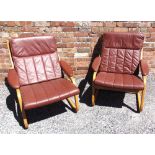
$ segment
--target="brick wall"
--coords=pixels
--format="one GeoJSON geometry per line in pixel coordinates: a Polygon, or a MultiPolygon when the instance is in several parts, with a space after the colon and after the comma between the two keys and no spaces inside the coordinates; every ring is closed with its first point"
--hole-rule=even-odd
{"type": "Polygon", "coordinates": [[[11,37],[17,37],[21,35],[38,34],[46,33],[48,34],[52,34],[56,37],[58,50],[60,57],[66,61],[73,66],[74,70],[74,75],[77,77],[83,77],[86,75],[89,64],[91,59],[92,53],[97,42],[102,33],[109,31],[120,32],[143,32],[145,36],[144,51],[144,59],[147,60],[152,72],[155,72],[155,22],[52,22],[46,21],[40,22],[32,21],[34,22],[28,21],[23,21],[21,22],[17,21],[15,22],[11,21],[7,22],[1,21],[0,24],[0,81],[3,81],[6,76],[7,76],[7,72],[10,66],[10,61],[9,59],[7,47],[5,43],[4,44],[5,40],[11,37]]]}

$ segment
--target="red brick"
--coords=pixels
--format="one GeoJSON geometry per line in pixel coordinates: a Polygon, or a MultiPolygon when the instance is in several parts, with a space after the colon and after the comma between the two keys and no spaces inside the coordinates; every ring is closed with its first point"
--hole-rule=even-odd
{"type": "Polygon", "coordinates": [[[32,26],[32,22],[30,21],[20,21],[19,24],[21,26],[32,26]]]}
{"type": "Polygon", "coordinates": [[[140,32],[140,29],[138,28],[129,28],[129,32],[140,32]]]}
{"type": "Polygon", "coordinates": [[[151,27],[155,28],[155,22],[151,24],[151,27]]]}
{"type": "Polygon", "coordinates": [[[56,27],[61,26],[60,23],[61,22],[57,22],[51,21],[50,24],[50,26],[56,27]]]}
{"type": "Polygon", "coordinates": [[[116,27],[115,29],[114,27],[114,32],[128,32],[128,28],[122,28],[116,27]]]}
{"type": "Polygon", "coordinates": [[[100,31],[99,27],[92,27],[91,30],[92,33],[99,33],[100,31]]]}
{"type": "Polygon", "coordinates": [[[8,21],[7,24],[7,26],[16,26],[18,24],[16,22],[12,21],[8,21]]]}
{"type": "Polygon", "coordinates": [[[123,22],[116,22],[116,26],[119,27],[123,27],[123,22]]]}
{"type": "Polygon", "coordinates": [[[140,23],[136,22],[124,22],[123,25],[123,27],[134,28],[141,26],[140,25],[140,23]]]}
{"type": "Polygon", "coordinates": [[[63,38],[61,39],[63,43],[74,42],[78,41],[77,40],[76,38],[63,38]]]}
{"type": "Polygon", "coordinates": [[[6,26],[7,24],[8,23],[4,21],[0,21],[0,26],[6,26]]]}
{"type": "Polygon", "coordinates": [[[75,35],[73,36],[78,37],[88,37],[89,36],[88,32],[77,32],[73,34],[75,35]]]}
{"type": "Polygon", "coordinates": [[[145,27],[143,28],[151,27],[151,22],[140,22],[139,27],[145,27]]]}
{"type": "Polygon", "coordinates": [[[94,27],[95,27],[98,26],[96,27],[103,26],[104,26],[103,22],[91,22],[91,26],[94,27]]]}
{"type": "Polygon", "coordinates": [[[106,27],[116,27],[116,22],[104,22],[106,27]]]}
{"type": "Polygon", "coordinates": [[[148,28],[148,32],[155,32],[155,28],[148,28]]]}
{"type": "Polygon", "coordinates": [[[73,32],[78,31],[78,28],[66,27],[62,28],[62,31],[65,32],[73,32]]]}
{"type": "Polygon", "coordinates": [[[65,26],[68,27],[74,27],[75,25],[75,23],[73,22],[66,22],[65,26]]]}

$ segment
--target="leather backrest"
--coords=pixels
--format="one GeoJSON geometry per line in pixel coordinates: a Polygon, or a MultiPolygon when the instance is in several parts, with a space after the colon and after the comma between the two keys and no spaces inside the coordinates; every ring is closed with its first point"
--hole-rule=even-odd
{"type": "Polygon", "coordinates": [[[58,78],[62,77],[61,76],[61,70],[58,57],[55,39],[53,36],[34,36],[36,37],[16,38],[11,40],[10,42],[12,55],[15,68],[17,71],[19,78],[20,85],[25,85],[40,82],[58,78]]]}
{"type": "Polygon", "coordinates": [[[137,68],[140,60],[141,50],[142,46],[143,48],[144,36],[140,33],[125,33],[113,32],[109,32],[104,34],[104,39],[102,47],[101,63],[100,66],[99,71],[104,72],[122,73],[129,74],[133,74],[137,68]]]}

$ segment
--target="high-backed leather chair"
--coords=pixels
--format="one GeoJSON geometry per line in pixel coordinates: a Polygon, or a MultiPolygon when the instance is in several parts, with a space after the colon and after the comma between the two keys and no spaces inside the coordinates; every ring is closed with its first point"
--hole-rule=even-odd
{"type": "Polygon", "coordinates": [[[43,106],[65,99],[67,99],[70,104],[75,110],[77,112],[79,108],[78,102],[78,98],[79,90],[75,85],[75,81],[73,77],[73,71],[71,67],[64,61],[59,59],[57,52],[56,42],[53,36],[32,36],[34,37],[15,38],[10,40],[10,51],[11,51],[10,55],[12,58],[12,69],[9,70],[8,75],[8,82],[12,88],[16,89],[18,100],[22,114],[25,129],[28,128],[28,124],[26,116],[25,111],[33,108],[37,108],[43,106]],[[62,71],[68,76],[68,79],[63,78],[62,71]],[[75,101],[75,105],[69,97],[74,96],[75,101]]]}
{"type": "Polygon", "coordinates": [[[92,95],[92,105],[95,105],[95,98],[98,91],[96,91],[102,89],[109,90],[125,92],[133,92],[137,94],[138,102],[138,107],[139,107],[138,111],[142,111],[144,104],[144,99],[146,88],[146,75],[148,75],[149,71],[147,63],[142,59],[142,49],[144,40],[144,36],[140,33],[122,33],[108,32],[103,34],[103,41],[101,54],[102,55],[95,58],[92,64],[92,68],[94,72],[93,74],[92,95]],[[138,73],[139,68],[140,69],[142,76],[142,78],[139,77],[137,73],[138,73]]]}

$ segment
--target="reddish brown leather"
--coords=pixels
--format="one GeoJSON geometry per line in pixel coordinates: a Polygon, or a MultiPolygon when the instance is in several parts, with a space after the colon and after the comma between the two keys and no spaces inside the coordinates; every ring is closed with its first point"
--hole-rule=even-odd
{"type": "Polygon", "coordinates": [[[102,49],[101,63],[100,66],[99,71],[102,72],[120,73],[127,74],[133,74],[137,68],[139,64],[140,59],[141,49],[143,45],[144,38],[142,34],[140,33],[114,33],[110,32],[104,34],[104,43],[102,49]]]}
{"type": "Polygon", "coordinates": [[[37,83],[29,85],[23,86],[20,88],[21,92],[21,94],[24,106],[24,109],[30,109],[39,107],[50,104],[54,102],[56,102],[65,99],[74,95],[80,94],[79,93],[79,89],[68,80],[61,78],[57,79],[56,79],[39,83],[37,83]]]}
{"type": "Polygon", "coordinates": [[[9,84],[12,88],[17,89],[20,87],[19,80],[17,73],[15,69],[11,69],[8,71],[8,75],[7,80],[9,84]]]}
{"type": "Polygon", "coordinates": [[[143,47],[144,35],[141,33],[129,33],[113,32],[106,32],[108,33],[104,33],[104,43],[103,43],[105,48],[109,48],[126,49],[141,49],[143,47]]]}
{"type": "Polygon", "coordinates": [[[131,92],[136,92],[140,90],[143,90],[144,89],[144,85],[142,80],[138,77],[134,75],[125,74],[111,73],[103,72],[99,72],[101,73],[98,73],[94,82],[96,88],[101,89],[105,89],[118,91],[131,92]]]}
{"type": "Polygon", "coordinates": [[[68,75],[66,76],[72,77],[73,75],[73,70],[70,65],[66,62],[62,60],[60,60],[60,65],[62,68],[62,69],[65,73],[66,74],[68,75]]]}
{"type": "Polygon", "coordinates": [[[18,72],[20,85],[24,85],[31,84],[48,80],[59,78],[61,77],[61,70],[56,49],[56,45],[55,40],[53,36],[39,36],[35,37],[20,38],[12,39],[11,42],[12,55],[15,67],[17,71],[18,72]]]}
{"type": "Polygon", "coordinates": [[[104,72],[104,71],[108,72],[119,73],[133,74],[138,66],[140,58],[140,50],[121,49],[107,48],[103,48],[102,58],[100,67],[99,71],[104,72]]]}
{"type": "Polygon", "coordinates": [[[141,60],[140,63],[140,67],[142,75],[145,76],[149,74],[149,68],[147,62],[143,60],[141,60]]]}
{"type": "Polygon", "coordinates": [[[92,67],[93,71],[97,72],[99,68],[101,61],[101,57],[99,56],[95,58],[92,64],[92,67]]]}
{"type": "Polygon", "coordinates": [[[10,40],[11,47],[12,53],[13,56],[18,57],[26,57],[38,55],[54,53],[57,50],[55,38],[52,36],[31,36],[33,37],[16,38],[10,40]]]}

